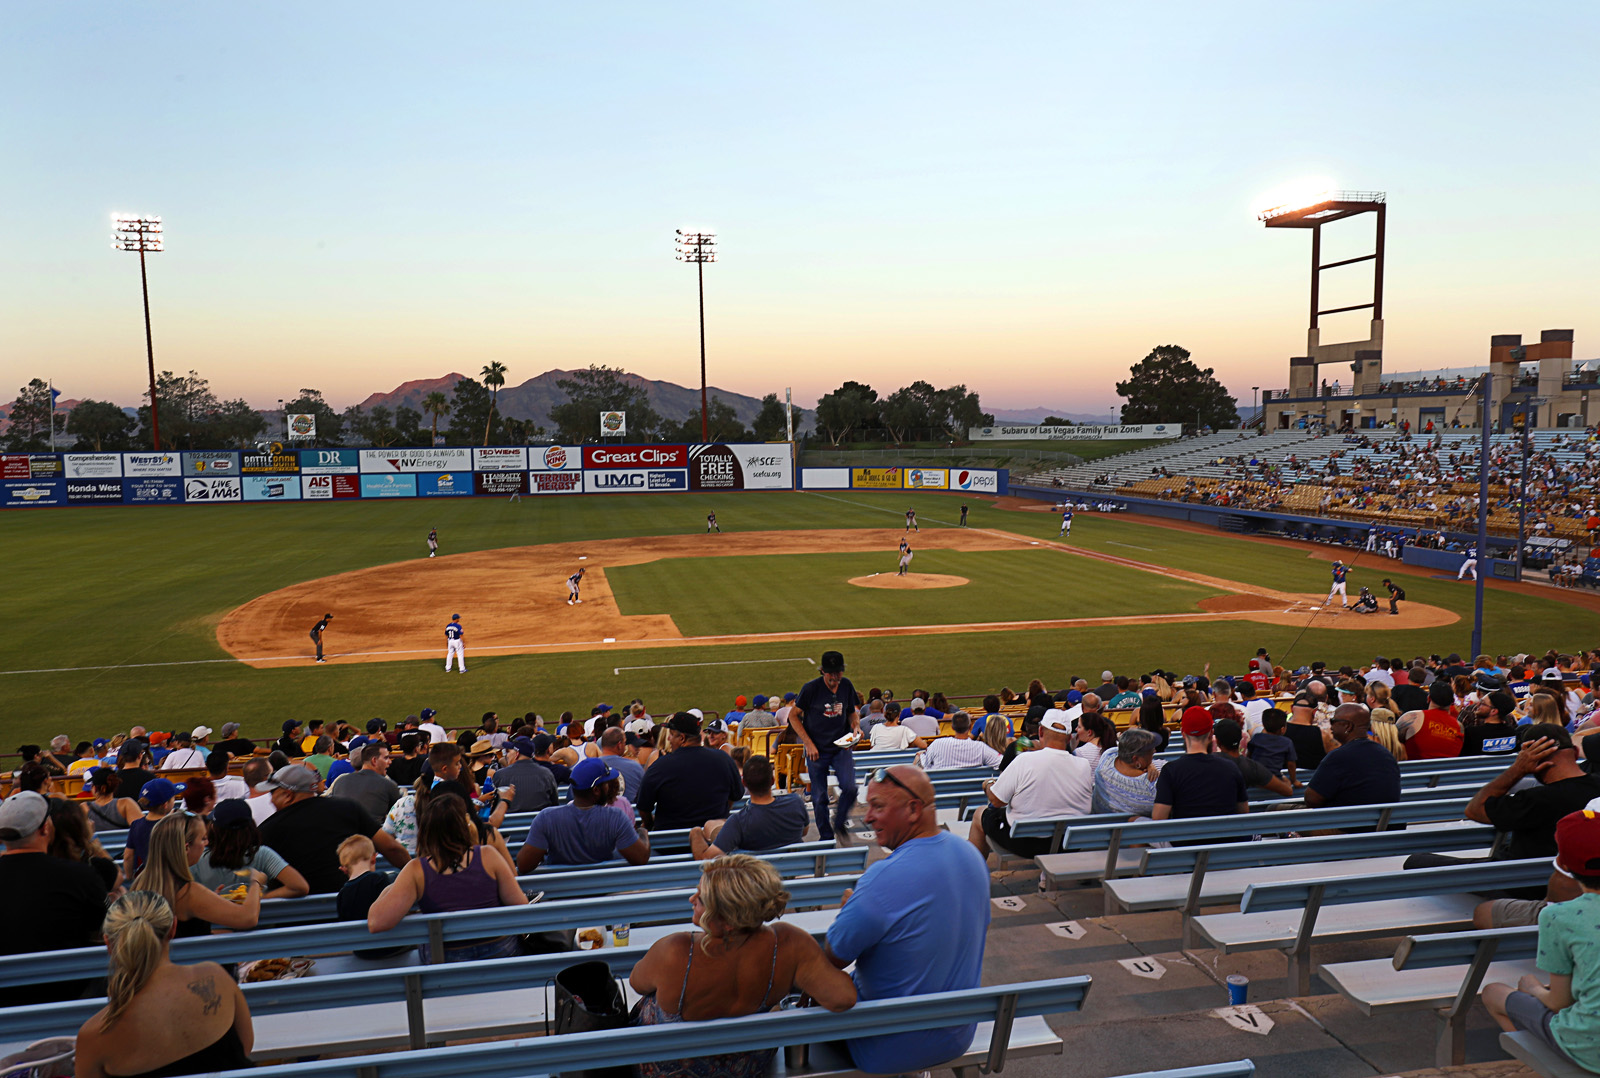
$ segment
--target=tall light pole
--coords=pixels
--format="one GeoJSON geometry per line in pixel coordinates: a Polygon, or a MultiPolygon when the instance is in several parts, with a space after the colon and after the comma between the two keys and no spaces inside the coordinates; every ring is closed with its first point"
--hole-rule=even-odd
{"type": "Polygon", "coordinates": [[[139,252],[147,349],[153,451],[160,451],[158,407],[145,258],[146,252],[159,252],[163,250],[162,222],[160,217],[143,217],[128,215],[113,215],[114,232],[113,245],[115,249],[139,252]]]}
{"type": "Polygon", "coordinates": [[[705,323],[703,272],[704,264],[716,261],[715,232],[687,232],[676,230],[676,260],[696,264],[699,290],[699,311],[701,386],[701,410],[702,442],[709,441],[706,377],[705,323]]]}
{"type": "MultiPolygon", "coordinates": [[[[1258,407],[1258,396],[1260,387],[1256,386],[1252,388],[1253,397],[1252,404],[1252,424],[1254,424],[1259,417],[1257,413],[1258,407]]],[[[1265,433],[1264,420],[1261,425],[1261,433],[1265,433]]]]}

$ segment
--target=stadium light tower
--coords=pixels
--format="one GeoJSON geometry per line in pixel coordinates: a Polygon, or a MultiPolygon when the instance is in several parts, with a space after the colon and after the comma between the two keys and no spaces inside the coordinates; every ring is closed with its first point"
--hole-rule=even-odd
{"type": "Polygon", "coordinates": [[[136,251],[139,255],[146,335],[153,451],[160,451],[158,408],[145,257],[146,252],[159,252],[163,250],[163,231],[160,217],[142,217],[130,215],[113,215],[113,248],[125,251],[136,251]]]}
{"type": "Polygon", "coordinates": [[[706,378],[705,322],[703,272],[704,264],[716,261],[716,237],[714,232],[705,231],[693,232],[675,230],[677,260],[696,264],[699,290],[699,308],[702,442],[709,441],[706,378]]]}

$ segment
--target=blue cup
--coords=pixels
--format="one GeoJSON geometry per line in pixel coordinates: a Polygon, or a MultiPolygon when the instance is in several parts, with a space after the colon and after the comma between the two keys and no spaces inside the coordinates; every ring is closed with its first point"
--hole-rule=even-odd
{"type": "Polygon", "coordinates": [[[1226,981],[1231,1005],[1237,1006],[1247,1002],[1249,979],[1243,975],[1235,974],[1227,976],[1226,981]]]}

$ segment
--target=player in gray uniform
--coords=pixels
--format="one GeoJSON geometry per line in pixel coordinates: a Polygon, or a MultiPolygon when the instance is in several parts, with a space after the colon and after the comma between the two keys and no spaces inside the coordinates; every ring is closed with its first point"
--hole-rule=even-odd
{"type": "Polygon", "coordinates": [[[720,534],[720,527],[717,522],[715,513],[712,512],[707,514],[707,533],[714,531],[720,534]]]}
{"type": "Polygon", "coordinates": [[[916,513],[914,509],[908,509],[905,515],[906,519],[905,530],[907,532],[915,531],[920,532],[920,528],[916,519],[916,513]]]}
{"type": "Polygon", "coordinates": [[[897,576],[903,576],[907,575],[909,565],[913,558],[914,554],[909,544],[902,540],[901,544],[899,561],[898,565],[897,576]]]}
{"type": "Polygon", "coordinates": [[[427,541],[429,549],[429,558],[435,557],[438,547],[437,529],[431,529],[428,535],[427,541]]]}
{"type": "Polygon", "coordinates": [[[568,605],[574,605],[582,602],[579,593],[582,578],[587,568],[581,566],[576,572],[567,578],[570,595],[568,601],[568,605]]]}

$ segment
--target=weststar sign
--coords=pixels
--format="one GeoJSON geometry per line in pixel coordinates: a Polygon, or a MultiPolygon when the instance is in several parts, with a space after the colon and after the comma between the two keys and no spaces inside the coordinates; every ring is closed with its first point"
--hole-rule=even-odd
{"type": "Polygon", "coordinates": [[[685,468],[688,461],[688,447],[684,445],[651,445],[647,446],[624,446],[620,447],[590,446],[584,448],[584,468],[685,468]]]}

